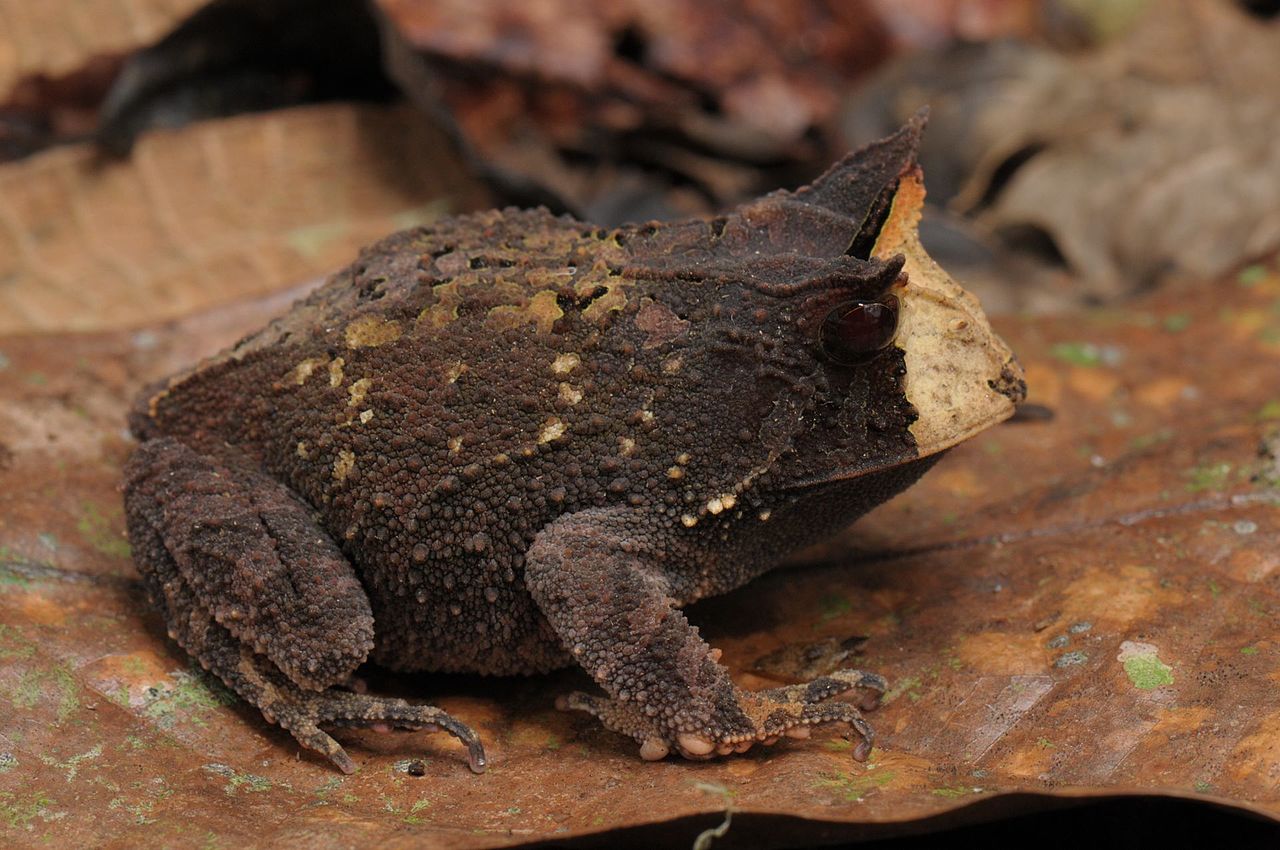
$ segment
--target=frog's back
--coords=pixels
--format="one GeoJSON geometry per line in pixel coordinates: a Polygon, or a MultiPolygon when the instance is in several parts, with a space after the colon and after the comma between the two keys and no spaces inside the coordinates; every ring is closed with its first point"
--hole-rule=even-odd
{"type": "MultiPolygon", "coordinates": [[[[566,216],[556,217],[544,210],[507,209],[457,217],[397,233],[362,250],[358,258],[283,314],[229,348],[145,390],[137,399],[129,425],[139,439],[162,434],[180,436],[198,429],[242,444],[245,404],[278,396],[281,383],[305,387],[314,375],[328,378],[335,388],[344,384],[343,368],[356,360],[380,360],[389,346],[413,350],[421,361],[444,362],[453,349],[474,350],[484,333],[498,338],[505,330],[527,330],[534,325],[543,337],[564,331],[565,301],[581,297],[593,300],[609,290],[621,264],[622,251],[610,231],[596,229],[566,216]]],[[[489,354],[510,357],[514,352],[509,346],[489,354]]],[[[609,297],[594,311],[607,316],[609,297]]]]}

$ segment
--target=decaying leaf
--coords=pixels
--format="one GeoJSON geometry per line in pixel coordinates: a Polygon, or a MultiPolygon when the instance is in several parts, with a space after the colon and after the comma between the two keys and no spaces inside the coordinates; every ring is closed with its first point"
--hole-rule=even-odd
{"type": "Polygon", "coordinates": [[[488,205],[486,192],[470,178],[440,131],[409,109],[335,104],[208,122],[144,137],[128,161],[104,160],[88,145],[55,149],[26,160],[0,166],[0,332],[119,327],[167,319],[237,298],[272,292],[326,272],[349,259],[356,249],[391,230],[488,205]]]}
{"type": "Polygon", "coordinates": [[[1280,24],[1248,15],[1231,3],[1189,0],[1170,4],[1150,4],[1147,15],[1130,34],[1103,49],[1076,58],[1021,44],[958,45],[940,54],[910,58],[850,106],[843,121],[850,137],[874,136],[879,114],[894,127],[892,114],[910,114],[917,101],[933,103],[933,130],[921,154],[934,196],[974,216],[994,243],[1066,266],[1074,286],[1066,293],[1054,273],[1029,281],[1025,272],[1005,276],[1024,283],[1006,296],[1013,306],[1103,300],[1134,292],[1172,276],[1194,281],[1219,276],[1280,246],[1280,160],[1273,141],[1280,126],[1280,107],[1271,84],[1280,68],[1280,24]]]}
{"type": "Polygon", "coordinates": [[[430,3],[413,0],[380,1],[390,74],[418,103],[447,110],[457,120],[462,137],[500,180],[533,196],[549,192],[590,220],[604,222],[705,210],[747,198],[760,187],[760,166],[826,160],[830,155],[809,138],[832,114],[843,86],[885,57],[891,45],[872,6],[814,0],[783,5],[740,0],[726,4],[690,4],[678,1],[593,3],[582,0],[546,0],[514,6],[504,2],[430,3]],[[683,184],[696,191],[672,191],[683,184]]]}
{"type": "Polygon", "coordinates": [[[1057,411],[1052,419],[1003,426],[957,448],[921,484],[794,569],[774,573],[729,596],[701,603],[690,612],[747,687],[775,683],[743,668],[759,657],[866,634],[857,663],[891,678],[892,696],[875,718],[880,747],[866,766],[851,761],[847,741],[832,735],[722,761],[642,763],[630,743],[552,705],[555,694],[579,684],[571,674],[516,680],[428,677],[391,681],[371,669],[369,687],[435,703],[467,717],[490,745],[491,771],[473,777],[450,739],[423,733],[338,732],[363,769],[351,778],[337,775],[187,664],[142,598],[123,533],[117,486],[128,445],[120,424],[136,387],[234,339],[280,303],[209,313],[141,333],[7,336],[0,344],[0,657],[0,824],[17,843],[301,842],[323,847],[350,844],[500,846],[706,813],[719,823],[729,797],[736,813],[785,813],[829,826],[910,821],[1018,790],[1067,795],[1136,790],[1214,797],[1280,818],[1275,770],[1280,724],[1273,693],[1280,673],[1280,394],[1280,275],[1253,267],[1236,279],[1136,302],[1132,307],[1001,326],[1025,362],[1033,400],[1057,411]]]}
{"type": "Polygon", "coordinates": [[[0,7],[0,101],[4,101],[20,80],[34,76],[61,77],[77,71],[96,57],[121,55],[159,37],[183,17],[202,5],[205,0],[149,0],[145,3],[87,2],[80,0],[49,0],[37,4],[11,0],[0,7]]]}

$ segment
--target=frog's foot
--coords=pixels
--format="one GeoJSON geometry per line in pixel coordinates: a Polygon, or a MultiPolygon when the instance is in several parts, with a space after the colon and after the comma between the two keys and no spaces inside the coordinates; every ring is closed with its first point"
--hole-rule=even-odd
{"type": "Polygon", "coordinates": [[[333,690],[317,693],[304,693],[291,687],[286,693],[274,688],[272,696],[258,703],[265,717],[288,730],[303,747],[325,754],[346,775],[355,772],[356,766],[339,743],[321,729],[322,725],[360,728],[447,731],[467,747],[470,769],[480,774],[488,767],[483,745],[474,731],[441,709],[433,706],[411,704],[398,698],[385,698],[333,690]]]}
{"type": "Polygon", "coordinates": [[[855,670],[841,670],[807,683],[753,692],[734,689],[737,705],[722,717],[712,719],[705,729],[694,731],[666,732],[644,705],[575,692],[557,701],[560,709],[585,711],[594,715],[608,728],[635,738],[640,744],[640,756],[647,760],[661,760],[673,750],[688,759],[702,760],[721,755],[744,752],[758,743],[771,745],[782,737],[807,738],[814,727],[832,723],[848,724],[856,740],[852,752],[854,760],[865,761],[872,751],[874,734],[858,709],[871,710],[878,706],[887,686],[885,680],[878,675],[855,670]],[[826,702],[829,698],[852,691],[857,702],[826,702]]]}

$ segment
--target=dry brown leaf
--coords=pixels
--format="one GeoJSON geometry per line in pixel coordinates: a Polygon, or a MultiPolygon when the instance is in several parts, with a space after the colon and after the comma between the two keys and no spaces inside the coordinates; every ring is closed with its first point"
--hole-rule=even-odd
{"type": "MultiPolygon", "coordinates": [[[[889,127],[924,101],[932,101],[934,122],[921,155],[937,198],[956,194],[951,207],[975,214],[979,226],[1017,250],[1041,249],[1039,234],[1047,235],[1076,283],[1074,298],[1095,301],[1132,293],[1173,276],[1194,281],[1215,277],[1280,247],[1280,149],[1273,142],[1280,129],[1280,103],[1273,84],[1280,71],[1280,22],[1258,20],[1226,1],[1182,0],[1150,4],[1144,20],[1126,37],[1093,54],[1073,58],[1025,45],[1001,44],[959,47],[941,55],[911,59],[854,102],[843,121],[852,139],[875,134],[873,115],[882,114],[889,127]]],[[[1059,279],[1051,274],[1008,294],[1018,306],[1058,300],[1059,279]]]]}
{"type": "Polygon", "coordinates": [[[148,0],[140,3],[121,0],[39,0],[0,0],[0,102],[4,101],[13,87],[23,78],[35,75],[55,77],[72,73],[96,57],[127,53],[161,36],[178,21],[202,5],[206,0],[148,0]]]}
{"type": "Polygon", "coordinates": [[[750,667],[777,668],[780,649],[819,645],[796,655],[810,665],[860,650],[859,664],[891,678],[891,699],[873,718],[881,743],[866,766],[851,761],[847,742],[829,733],[722,761],[642,763],[630,742],[553,707],[554,695],[582,683],[572,674],[514,680],[371,675],[371,687],[437,703],[476,727],[489,747],[491,770],[476,778],[451,738],[416,733],[339,732],[362,771],[344,778],[189,666],[143,600],[124,537],[117,486],[128,443],[121,427],[126,403],[138,386],[234,339],[280,306],[251,303],[140,333],[8,336],[0,343],[0,567],[0,826],[9,845],[217,843],[482,847],[572,836],[721,810],[784,814],[828,823],[823,835],[928,817],[1013,791],[1081,795],[1129,790],[1209,796],[1280,819],[1280,708],[1274,699],[1280,656],[1280,276],[1256,267],[1236,280],[1146,299],[1130,308],[1014,323],[999,328],[1026,362],[1033,400],[1056,409],[1056,419],[1003,426],[961,446],[918,486],[794,568],[691,610],[745,686],[770,684],[750,667]]]}
{"type": "Polygon", "coordinates": [[[531,193],[551,193],[562,203],[599,222],[709,210],[753,195],[762,183],[761,166],[828,160],[811,137],[827,123],[847,82],[882,60],[892,48],[875,10],[866,5],[816,0],[785,4],[744,0],[715,4],[692,4],[677,0],[629,0],[604,4],[582,0],[540,0],[514,5],[496,0],[457,2],[380,0],[391,76],[420,104],[449,112],[458,123],[462,137],[503,182],[531,193]]]}
{"type": "Polygon", "coordinates": [[[127,161],[104,160],[88,145],[56,149],[0,168],[0,333],[57,329],[92,330],[161,321],[235,299],[267,293],[325,273],[347,261],[357,249],[391,230],[489,205],[487,194],[468,174],[442,133],[410,108],[331,104],[207,122],[145,136],[127,161]]]}

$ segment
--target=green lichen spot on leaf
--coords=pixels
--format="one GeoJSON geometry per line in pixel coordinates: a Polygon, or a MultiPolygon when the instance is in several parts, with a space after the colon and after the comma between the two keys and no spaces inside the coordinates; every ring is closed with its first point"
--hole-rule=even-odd
{"type": "MultiPolygon", "coordinates": [[[[30,580],[7,566],[0,565],[0,591],[9,590],[19,590],[27,588],[30,584],[30,580]]],[[[0,560],[6,560],[12,557],[6,547],[0,547],[0,560]]]]}
{"type": "Polygon", "coordinates": [[[1036,745],[1038,749],[1053,749],[1057,747],[1051,740],[1045,737],[1037,738],[1036,745]]]}
{"type": "Polygon", "coordinates": [[[86,752],[71,756],[63,761],[59,761],[51,756],[41,754],[40,759],[46,766],[65,771],[65,778],[67,782],[71,782],[76,778],[83,763],[94,761],[101,756],[104,748],[103,744],[99,743],[86,752]]]}
{"type": "Polygon", "coordinates": [[[56,701],[55,716],[59,722],[65,722],[80,706],[78,695],[79,687],[69,670],[59,667],[48,670],[29,670],[24,673],[16,684],[9,689],[7,695],[11,703],[17,708],[29,710],[39,705],[50,691],[56,701]]]}
{"type": "Polygon", "coordinates": [[[1240,649],[1240,654],[1248,656],[1256,655],[1259,653],[1259,649],[1255,646],[1247,646],[1240,649]]]}
{"type": "Polygon", "coordinates": [[[1138,655],[1126,659],[1123,663],[1123,667],[1131,682],[1134,686],[1142,690],[1152,690],[1159,687],[1172,684],[1174,680],[1171,668],[1165,664],[1155,655],[1138,655]]]}
{"type": "Polygon", "coordinates": [[[912,676],[900,677],[895,684],[882,698],[882,703],[887,705],[905,694],[913,703],[918,701],[921,697],[920,689],[923,683],[920,677],[912,676]]]}
{"type": "Polygon", "coordinates": [[[0,821],[7,823],[10,828],[32,831],[32,822],[38,818],[45,823],[63,818],[66,812],[52,812],[53,801],[42,790],[27,797],[21,797],[11,792],[0,792],[0,821]]]}
{"type": "Polygon", "coordinates": [[[1280,420],[1280,398],[1268,400],[1258,411],[1255,415],[1255,419],[1259,421],[1273,421],[1280,420]]]}
{"type": "Polygon", "coordinates": [[[982,789],[970,786],[950,786],[930,790],[932,795],[952,799],[959,798],[973,794],[981,793],[982,789]]]}
{"type": "Polygon", "coordinates": [[[1103,353],[1099,347],[1091,343],[1075,342],[1064,342],[1053,345],[1050,351],[1050,355],[1068,364],[1085,367],[1097,367],[1104,363],[1103,353]]]}
{"type": "Polygon", "coordinates": [[[36,648],[35,643],[26,638],[16,627],[0,623],[0,660],[28,659],[34,656],[36,648]]]}
{"type": "Polygon", "coordinates": [[[1141,451],[1163,443],[1167,442],[1173,438],[1174,434],[1172,428],[1163,428],[1153,432],[1137,436],[1132,439],[1129,445],[1131,450],[1137,451],[1141,451]]]}
{"type": "Polygon", "coordinates": [[[1216,491],[1224,489],[1228,484],[1233,467],[1230,463],[1220,462],[1200,465],[1185,472],[1184,476],[1188,479],[1186,488],[1189,492],[1216,491]]]}
{"type": "Polygon", "coordinates": [[[860,775],[850,772],[831,774],[813,784],[814,788],[832,791],[846,802],[859,802],[870,792],[891,783],[895,775],[892,771],[877,771],[869,767],[867,772],[860,775]]]}
{"type": "Polygon", "coordinates": [[[1162,323],[1165,330],[1173,333],[1177,333],[1186,330],[1190,325],[1192,321],[1191,315],[1187,313],[1177,313],[1169,315],[1164,318],[1162,323]]]}
{"type": "Polygon", "coordinates": [[[1242,286],[1249,287],[1255,286],[1267,278],[1267,269],[1262,264],[1253,264],[1241,270],[1237,278],[1238,283],[1242,286]]]}
{"type": "Polygon", "coordinates": [[[852,604],[846,597],[836,594],[830,594],[822,597],[820,601],[821,613],[821,621],[826,622],[849,613],[852,609],[852,604]]]}
{"type": "Polygon", "coordinates": [[[116,521],[120,519],[120,510],[116,509],[112,518],[104,515],[94,503],[85,501],[81,506],[81,515],[77,522],[77,528],[84,540],[96,550],[107,556],[126,559],[130,557],[131,549],[116,521]]]}
{"type": "Polygon", "coordinates": [[[212,763],[202,766],[206,772],[227,778],[227,784],[223,786],[224,793],[228,796],[235,796],[240,789],[249,792],[264,792],[270,790],[273,786],[272,781],[268,778],[252,774],[242,773],[227,765],[216,763],[212,763]]]}
{"type": "Polygon", "coordinates": [[[17,767],[19,763],[17,758],[12,753],[6,752],[0,752],[0,774],[6,773],[17,767]]]}
{"type": "Polygon", "coordinates": [[[200,726],[206,726],[205,714],[214,708],[235,704],[235,696],[220,683],[200,671],[193,673],[178,671],[173,674],[175,684],[169,688],[151,688],[143,711],[146,716],[156,721],[161,728],[171,728],[181,715],[200,726]]]}

